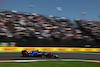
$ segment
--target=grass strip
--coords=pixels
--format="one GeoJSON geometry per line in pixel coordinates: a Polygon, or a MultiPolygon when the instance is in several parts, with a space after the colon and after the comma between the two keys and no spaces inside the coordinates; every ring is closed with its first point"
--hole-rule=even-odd
{"type": "Polygon", "coordinates": [[[100,63],[89,62],[75,61],[39,61],[37,62],[20,62],[22,63],[16,62],[18,63],[13,62],[11,63],[12,62],[6,63],[0,63],[0,67],[100,67],[100,63]]]}

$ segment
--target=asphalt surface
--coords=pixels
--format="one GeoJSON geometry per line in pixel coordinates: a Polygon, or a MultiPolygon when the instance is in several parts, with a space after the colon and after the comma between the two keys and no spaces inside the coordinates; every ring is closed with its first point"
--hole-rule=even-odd
{"type": "MultiPolygon", "coordinates": [[[[56,54],[60,57],[57,59],[83,59],[96,60],[100,60],[100,54],[94,54],[80,53],[53,53],[56,54]]],[[[22,57],[22,54],[19,52],[9,52],[3,53],[4,52],[0,53],[0,60],[34,60],[47,59],[55,59],[53,58],[39,57],[22,57]]]]}

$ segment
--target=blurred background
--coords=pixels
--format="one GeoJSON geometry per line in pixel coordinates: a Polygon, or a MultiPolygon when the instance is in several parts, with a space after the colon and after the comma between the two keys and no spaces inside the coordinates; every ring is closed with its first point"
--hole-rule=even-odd
{"type": "Polygon", "coordinates": [[[15,46],[24,47],[38,47],[36,46],[43,47],[82,47],[100,47],[100,7],[99,9],[100,4],[100,0],[61,0],[0,0],[0,45],[1,47],[8,46],[17,47],[15,46]]]}

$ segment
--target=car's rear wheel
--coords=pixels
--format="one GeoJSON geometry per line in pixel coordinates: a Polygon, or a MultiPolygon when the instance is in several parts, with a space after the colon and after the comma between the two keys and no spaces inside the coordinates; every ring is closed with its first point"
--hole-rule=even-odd
{"type": "Polygon", "coordinates": [[[25,50],[24,49],[21,53],[23,54],[23,53],[28,51],[25,50]]]}
{"type": "Polygon", "coordinates": [[[26,57],[30,55],[26,52],[23,52],[23,56],[26,57]]]}

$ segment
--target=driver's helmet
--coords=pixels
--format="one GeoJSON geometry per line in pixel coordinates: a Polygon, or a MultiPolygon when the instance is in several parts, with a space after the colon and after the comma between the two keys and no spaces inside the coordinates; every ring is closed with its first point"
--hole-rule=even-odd
{"type": "Polygon", "coordinates": [[[39,52],[39,50],[35,50],[38,52],[39,52]]]}

